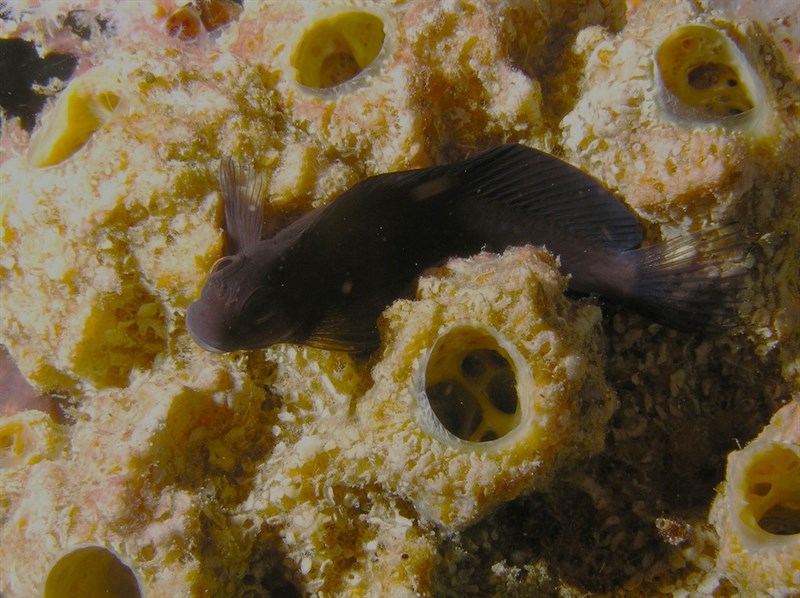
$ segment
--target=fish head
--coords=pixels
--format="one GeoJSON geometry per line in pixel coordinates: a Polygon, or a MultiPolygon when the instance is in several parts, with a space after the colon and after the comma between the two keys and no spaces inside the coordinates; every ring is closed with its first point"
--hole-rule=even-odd
{"type": "Polygon", "coordinates": [[[228,352],[240,350],[263,348],[279,342],[289,341],[298,327],[296,322],[287,311],[281,291],[282,285],[274,281],[272,274],[280,269],[280,256],[263,250],[258,254],[243,252],[222,258],[215,263],[203,288],[200,297],[190,305],[186,313],[186,324],[189,334],[200,347],[210,352],[228,352]]]}

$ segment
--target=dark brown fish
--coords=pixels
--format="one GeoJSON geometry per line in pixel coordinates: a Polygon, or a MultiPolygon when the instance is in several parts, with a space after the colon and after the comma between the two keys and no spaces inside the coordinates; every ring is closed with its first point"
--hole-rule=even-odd
{"type": "Polygon", "coordinates": [[[325,206],[310,212],[271,238],[262,241],[262,184],[259,176],[240,170],[231,159],[222,160],[220,177],[225,209],[228,255],[215,264],[199,298],[187,310],[186,325],[194,340],[206,350],[222,352],[262,348],[281,341],[354,352],[372,351],[378,344],[377,318],[396,298],[412,296],[417,277],[426,269],[450,259],[527,244],[544,245],[560,258],[562,271],[571,275],[569,288],[577,293],[598,295],[604,299],[629,306],[673,328],[696,331],[729,327],[736,315],[734,300],[742,270],[726,268],[731,256],[740,252],[741,243],[733,227],[726,227],[639,249],[643,234],[635,216],[597,180],[556,157],[521,145],[502,145],[454,164],[368,177],[325,206]]]}

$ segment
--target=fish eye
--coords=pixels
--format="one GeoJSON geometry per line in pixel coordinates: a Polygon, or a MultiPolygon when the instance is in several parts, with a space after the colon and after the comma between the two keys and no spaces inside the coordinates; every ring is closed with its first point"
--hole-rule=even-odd
{"type": "Polygon", "coordinates": [[[274,302],[274,297],[270,288],[262,285],[253,289],[243,300],[241,308],[241,313],[247,315],[253,325],[261,324],[272,319],[277,312],[274,302]]]}
{"type": "Polygon", "coordinates": [[[210,271],[213,273],[221,270],[232,264],[235,261],[234,256],[223,256],[216,261],[212,266],[210,271]]]}

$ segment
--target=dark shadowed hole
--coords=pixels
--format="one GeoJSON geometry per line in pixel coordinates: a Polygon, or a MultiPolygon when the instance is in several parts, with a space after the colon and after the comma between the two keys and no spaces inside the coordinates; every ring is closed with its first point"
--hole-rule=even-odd
{"type": "Polygon", "coordinates": [[[429,357],[425,373],[427,398],[431,411],[445,429],[462,440],[483,443],[503,437],[520,424],[520,402],[518,397],[516,373],[509,356],[493,335],[486,331],[468,326],[460,326],[451,330],[438,340],[429,357]]]}
{"type": "Polygon", "coordinates": [[[800,509],[794,509],[785,505],[776,505],[764,513],[758,521],[758,526],[766,532],[780,536],[792,536],[796,534],[800,534],[800,509]]]}
{"type": "Polygon", "coordinates": [[[785,505],[776,505],[767,511],[758,521],[759,526],[766,532],[777,535],[791,535],[800,534],[800,508],[792,508],[785,505]]]}
{"type": "Polygon", "coordinates": [[[515,387],[516,383],[514,374],[506,364],[506,369],[504,369],[494,375],[489,382],[487,389],[488,396],[493,406],[502,412],[508,414],[516,413],[518,402],[517,392],[515,387]]]}
{"type": "Polygon", "coordinates": [[[426,392],[430,405],[438,419],[447,430],[462,439],[468,439],[475,431],[481,423],[482,415],[479,403],[469,390],[458,382],[450,381],[443,381],[427,388],[426,392]]]}
{"type": "Polygon", "coordinates": [[[30,131],[34,128],[36,117],[43,107],[47,98],[33,90],[33,84],[46,85],[53,77],[66,82],[72,75],[79,61],[76,57],[65,54],[50,53],[41,58],[34,43],[18,39],[0,39],[0,104],[9,116],[20,118],[23,128],[30,131]]]}
{"type": "Polygon", "coordinates": [[[341,52],[329,55],[322,62],[320,77],[321,87],[332,87],[351,79],[361,71],[355,59],[351,54],[341,52]]]}
{"type": "Polygon", "coordinates": [[[471,380],[477,380],[486,372],[486,366],[482,357],[481,352],[471,352],[464,357],[461,363],[461,370],[465,377],[471,380]]]}
{"type": "Polygon", "coordinates": [[[722,77],[722,73],[725,67],[718,64],[710,63],[698,66],[690,70],[687,75],[689,85],[693,88],[699,90],[705,90],[710,89],[718,85],[722,77]]]}
{"type": "Polygon", "coordinates": [[[754,494],[762,497],[768,495],[771,490],[772,486],[769,482],[760,482],[752,485],[750,491],[754,494]]]}
{"type": "Polygon", "coordinates": [[[750,466],[747,474],[750,479],[748,485],[749,501],[757,518],[756,524],[767,533],[778,535],[791,535],[800,534],[800,455],[791,449],[777,444],[758,457],[750,466]]]}

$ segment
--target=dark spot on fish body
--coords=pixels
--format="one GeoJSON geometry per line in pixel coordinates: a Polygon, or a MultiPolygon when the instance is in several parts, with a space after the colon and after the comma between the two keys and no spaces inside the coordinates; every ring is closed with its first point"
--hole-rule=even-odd
{"type": "Polygon", "coordinates": [[[457,187],[458,181],[454,177],[442,176],[442,177],[427,181],[418,185],[410,191],[414,200],[419,202],[431,200],[451,191],[457,187]]]}

